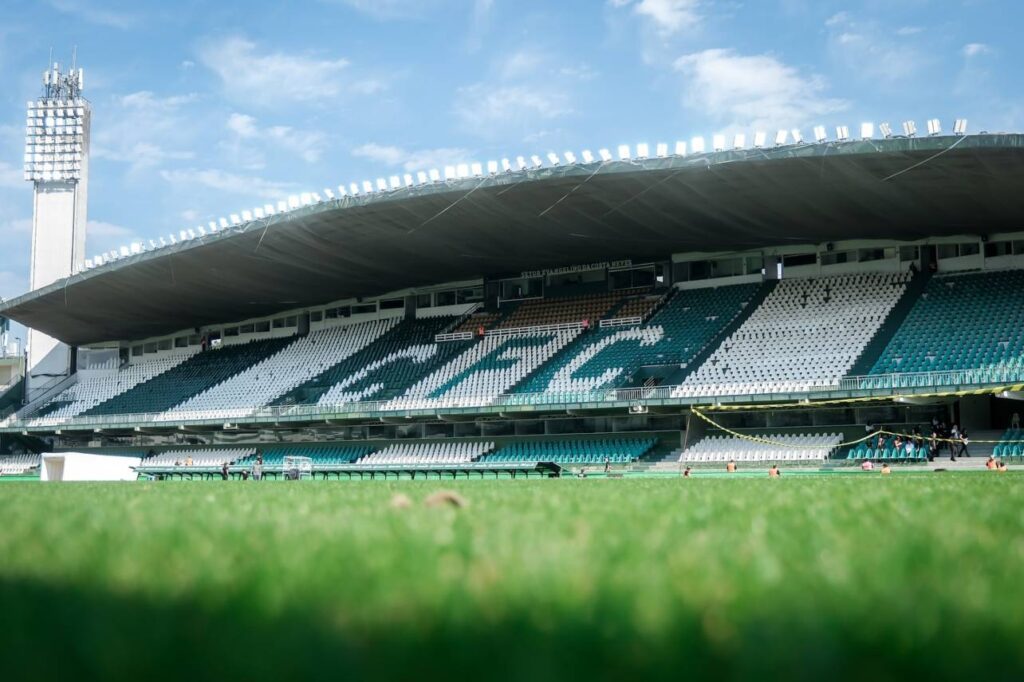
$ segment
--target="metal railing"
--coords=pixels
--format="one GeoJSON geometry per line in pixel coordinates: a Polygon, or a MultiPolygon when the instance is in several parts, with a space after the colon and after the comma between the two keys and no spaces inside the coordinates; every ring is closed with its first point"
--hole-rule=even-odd
{"type": "Polygon", "coordinates": [[[172,426],[191,423],[229,424],[233,421],[269,422],[434,414],[440,411],[491,408],[523,408],[589,405],[600,407],[615,403],[630,405],[656,401],[676,405],[826,398],[841,394],[852,396],[885,396],[907,391],[924,394],[952,390],[962,387],[1001,387],[1024,382],[1024,367],[852,376],[829,382],[785,381],[758,384],[754,383],[713,384],[686,383],[682,385],[626,388],[607,388],[584,391],[554,391],[539,393],[514,393],[473,397],[397,398],[387,400],[329,404],[304,404],[218,410],[173,410],[157,413],[103,415],[85,415],[68,418],[38,418],[13,416],[0,421],[0,428],[16,429],[31,428],[102,428],[113,425],[145,426],[172,426]]]}
{"type": "Polygon", "coordinates": [[[454,332],[442,333],[435,335],[434,339],[437,343],[459,340],[471,340],[473,336],[472,332],[467,331],[465,332],[454,332]]]}
{"type": "Polygon", "coordinates": [[[643,322],[643,318],[639,316],[633,316],[631,317],[625,317],[600,320],[599,324],[599,328],[620,327],[635,326],[639,325],[643,322]]]}

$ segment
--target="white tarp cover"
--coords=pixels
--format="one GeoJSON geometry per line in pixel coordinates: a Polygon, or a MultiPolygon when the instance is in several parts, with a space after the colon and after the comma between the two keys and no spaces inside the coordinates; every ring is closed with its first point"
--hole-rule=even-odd
{"type": "Polygon", "coordinates": [[[137,481],[137,473],[132,469],[141,463],[141,458],[137,457],[68,452],[43,454],[40,475],[40,481],[137,481]]]}

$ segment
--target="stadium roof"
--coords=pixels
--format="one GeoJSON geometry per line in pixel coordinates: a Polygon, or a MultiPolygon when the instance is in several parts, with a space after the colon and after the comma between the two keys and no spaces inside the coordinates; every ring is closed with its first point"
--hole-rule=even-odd
{"type": "Polygon", "coordinates": [[[719,251],[854,239],[911,239],[1019,230],[1024,207],[1024,134],[984,134],[806,144],[628,161],[568,165],[448,181],[322,202],[93,268],[0,305],[0,314],[73,345],[156,336],[187,328],[273,314],[287,309],[448,281],[515,274],[521,271],[630,258],[640,262],[684,251],[719,251]]]}

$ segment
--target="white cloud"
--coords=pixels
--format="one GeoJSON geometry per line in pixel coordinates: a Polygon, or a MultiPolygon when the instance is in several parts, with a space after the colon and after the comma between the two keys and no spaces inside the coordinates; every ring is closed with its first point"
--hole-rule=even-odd
{"type": "Polygon", "coordinates": [[[352,150],[353,156],[369,159],[387,166],[400,166],[406,172],[436,168],[440,169],[447,165],[452,165],[470,160],[471,152],[463,148],[441,148],[407,151],[399,147],[367,143],[352,150]]]}
{"type": "Polygon", "coordinates": [[[125,30],[133,28],[138,24],[138,18],[130,14],[104,9],[97,8],[94,3],[84,2],[77,0],[50,0],[49,4],[55,9],[63,13],[73,15],[94,24],[125,30]]]}
{"type": "Polygon", "coordinates": [[[967,43],[962,49],[963,57],[970,58],[989,53],[991,49],[989,46],[983,43],[967,43]]]}
{"type": "Polygon", "coordinates": [[[921,33],[924,29],[918,26],[903,26],[896,31],[897,35],[906,37],[907,36],[915,35],[921,33]]]}
{"type": "MultiPolygon", "coordinates": [[[[288,126],[273,126],[265,128],[259,127],[257,118],[236,112],[230,115],[226,123],[227,128],[237,138],[229,146],[237,152],[240,144],[251,145],[259,143],[267,143],[297,156],[310,163],[318,162],[325,149],[326,137],[322,132],[297,130],[288,126]]],[[[249,165],[262,165],[262,157],[258,164],[249,163],[249,165]]]]}
{"type": "Polygon", "coordinates": [[[104,119],[107,123],[95,130],[92,153],[95,157],[130,164],[132,171],[160,166],[168,161],[192,159],[195,154],[187,148],[189,132],[192,128],[183,109],[198,100],[197,94],[191,94],[160,97],[149,91],[140,91],[115,98],[107,110],[104,119]]]}
{"type": "Polygon", "coordinates": [[[286,102],[304,103],[334,99],[346,93],[370,94],[381,91],[387,85],[378,79],[352,77],[349,60],[342,58],[320,58],[309,55],[276,52],[264,53],[257,50],[256,44],[242,37],[210,40],[199,52],[199,61],[220,78],[227,94],[248,104],[258,104],[269,106],[286,102]]]}
{"type": "Polygon", "coordinates": [[[351,8],[380,20],[419,18],[433,6],[438,4],[431,0],[336,0],[351,8]]]}
{"type": "Polygon", "coordinates": [[[291,183],[271,181],[260,177],[240,175],[217,169],[182,169],[178,170],[163,170],[160,174],[165,181],[173,185],[184,186],[198,186],[231,194],[259,198],[263,200],[273,200],[282,198],[296,187],[291,183]]]}
{"type": "Polygon", "coordinates": [[[702,0],[640,0],[636,2],[629,0],[609,0],[609,5],[615,8],[621,8],[632,6],[633,12],[651,22],[661,34],[667,36],[697,27],[701,22],[702,18],[699,11],[702,0]]]}
{"type": "Polygon", "coordinates": [[[710,49],[680,57],[673,65],[685,78],[684,102],[687,107],[706,113],[723,125],[765,127],[802,125],[816,118],[845,108],[847,102],[826,96],[826,82],[820,75],[805,75],[771,55],[741,55],[727,49],[710,49]]]}
{"type": "Polygon", "coordinates": [[[928,65],[931,58],[912,45],[912,41],[902,40],[920,30],[914,27],[904,27],[896,31],[894,37],[891,27],[883,23],[859,20],[847,12],[839,12],[824,22],[829,35],[829,48],[832,55],[849,70],[858,76],[875,82],[896,83],[912,78],[928,65]]]}
{"type": "Polygon", "coordinates": [[[122,226],[107,222],[95,220],[89,220],[87,223],[86,233],[88,237],[95,236],[105,238],[128,238],[135,234],[133,230],[122,226]]]}
{"type": "Polygon", "coordinates": [[[479,134],[493,134],[505,129],[517,127],[524,128],[529,127],[539,121],[556,119],[572,113],[573,109],[566,90],[555,85],[524,84],[497,86],[481,83],[459,88],[456,95],[455,112],[464,125],[479,134]]]}

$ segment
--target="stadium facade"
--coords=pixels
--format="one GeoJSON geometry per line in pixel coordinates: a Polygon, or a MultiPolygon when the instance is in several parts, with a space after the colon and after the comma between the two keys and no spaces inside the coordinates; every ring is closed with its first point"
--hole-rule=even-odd
{"type": "Polygon", "coordinates": [[[258,450],[271,471],[288,456],[305,456],[323,476],[444,472],[551,473],[560,465],[611,464],[656,468],[731,458],[823,464],[852,455],[921,461],[922,443],[866,442],[865,425],[907,434],[941,420],[1016,443],[1011,426],[1024,381],[1024,135],[960,134],[824,140],[781,139],[777,146],[725,149],[723,143],[627,148],[618,151],[476,164],[304,194],[91,260],[59,280],[0,305],[0,313],[75,348],[73,374],[4,415],[0,432],[19,438],[45,438],[58,451],[147,455],[140,470],[160,476],[249,470],[258,450]]]}

